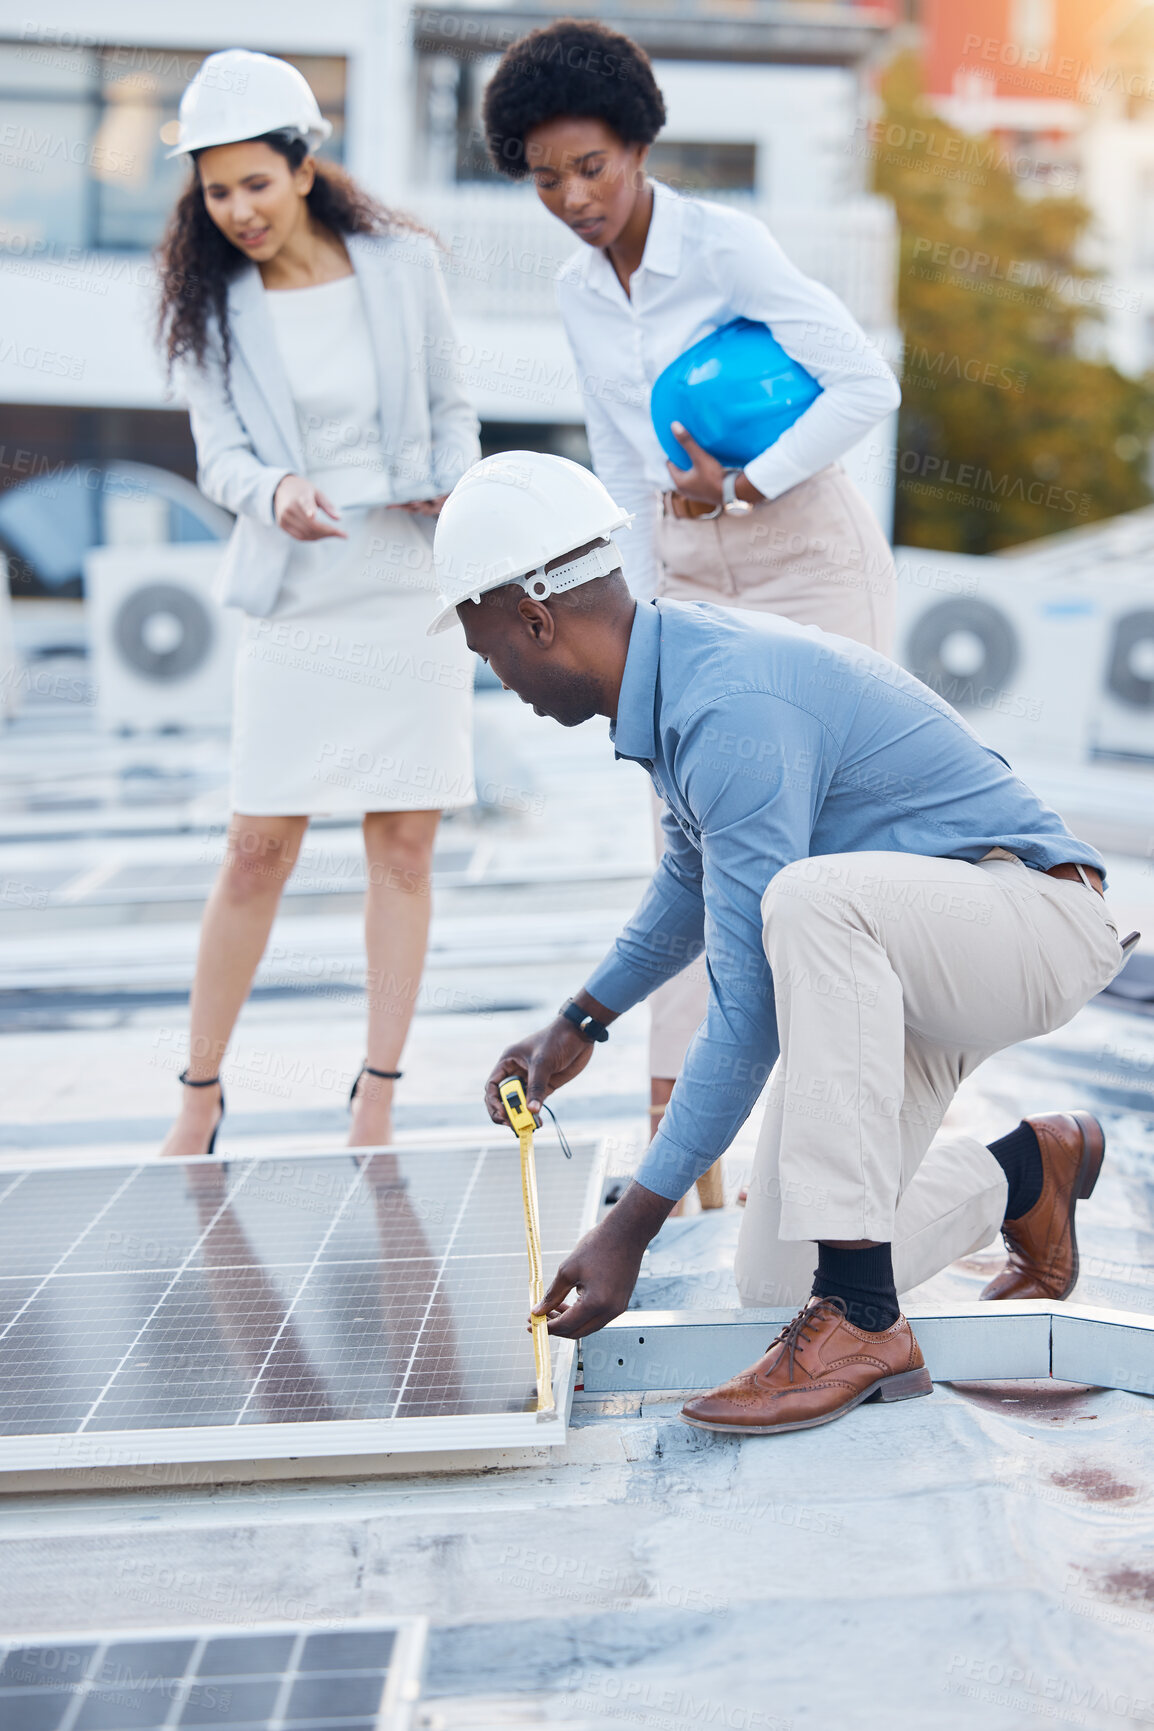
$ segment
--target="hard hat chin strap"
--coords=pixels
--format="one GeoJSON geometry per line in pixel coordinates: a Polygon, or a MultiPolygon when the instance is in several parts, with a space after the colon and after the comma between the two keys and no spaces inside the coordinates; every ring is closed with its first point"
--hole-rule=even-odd
{"type": "Polygon", "coordinates": [[[547,571],[541,567],[522,576],[518,581],[529,596],[540,601],[621,569],[621,556],[613,540],[609,539],[576,559],[547,571]]]}

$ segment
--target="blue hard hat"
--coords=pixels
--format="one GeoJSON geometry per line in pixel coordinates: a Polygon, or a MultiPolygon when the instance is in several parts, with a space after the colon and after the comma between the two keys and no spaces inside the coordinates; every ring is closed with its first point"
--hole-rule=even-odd
{"type": "Polygon", "coordinates": [[[776,441],[820,395],[822,388],[804,367],[785,352],[765,324],[740,317],[725,324],[684,352],[662,372],[652,387],[650,408],[655,430],[667,457],[679,468],[689,467],[688,455],[672,435],[671,422],[680,421],[704,449],[727,467],[741,467],[776,441]]]}

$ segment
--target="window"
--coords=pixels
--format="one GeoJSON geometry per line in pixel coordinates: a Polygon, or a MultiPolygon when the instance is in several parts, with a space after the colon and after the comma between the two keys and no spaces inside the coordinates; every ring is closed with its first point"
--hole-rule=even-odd
{"type": "Polygon", "coordinates": [[[108,508],[124,500],[158,505],[163,519],[157,538],[180,542],[207,540],[227,532],[227,516],[197,493],[194,483],[196,459],[186,413],[174,409],[78,408],[50,405],[0,405],[0,554],[7,557],[13,594],[80,596],[83,553],[103,542],[108,508]]]}
{"type": "MultiPolygon", "coordinates": [[[[501,180],[489,157],[481,115],[483,93],[497,65],[498,55],[482,55],[472,61],[425,53],[418,62],[418,158],[425,176],[435,183],[446,184],[451,163],[456,183],[501,180]]],[[[654,177],[687,192],[753,193],[757,185],[758,147],[754,142],[680,141],[659,138],[651,148],[647,164],[654,177]]]]}
{"type": "MultiPolygon", "coordinates": [[[[91,49],[32,41],[0,44],[0,251],[26,250],[31,241],[55,248],[146,250],[156,244],[188,171],[185,159],[168,160],[180,95],[204,58],[203,52],[126,46],[91,49]]],[[[335,129],[322,154],[342,159],[346,61],[336,56],[285,56],[306,76],[335,129]]]]}
{"type": "Polygon", "coordinates": [[[647,166],[654,177],[680,190],[691,193],[715,191],[752,192],[756,187],[757,147],[754,143],[702,142],[677,141],[661,138],[651,147],[647,166]]]}

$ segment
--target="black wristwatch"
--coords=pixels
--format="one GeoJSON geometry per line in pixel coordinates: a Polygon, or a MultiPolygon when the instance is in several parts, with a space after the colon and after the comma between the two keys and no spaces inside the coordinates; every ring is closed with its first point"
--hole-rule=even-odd
{"type": "Polygon", "coordinates": [[[594,1017],[581,1009],[571,998],[561,1009],[559,1014],[574,1025],[582,1036],[592,1043],[601,1043],[608,1040],[609,1034],[607,1027],[594,1017]]]}

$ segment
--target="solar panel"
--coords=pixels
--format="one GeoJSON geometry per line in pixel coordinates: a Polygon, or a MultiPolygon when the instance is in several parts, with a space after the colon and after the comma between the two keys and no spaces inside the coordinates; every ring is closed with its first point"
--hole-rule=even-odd
{"type": "Polygon", "coordinates": [[[188,1731],[211,1726],[226,1731],[410,1731],[422,1675],[426,1627],[422,1617],[373,1622],[257,1625],[238,1631],[220,1627],[38,1637],[0,1648],[0,1724],[8,1731],[188,1731]]]}
{"type": "MultiPolygon", "coordinates": [[[[348,1154],[47,1167],[0,1174],[0,1470],[516,1446],[562,1441],[571,1390],[573,1343],[554,1342],[553,1381],[561,1423],[538,1423],[517,1145],[504,1137],[491,1143],[397,1150],[354,1159],[348,1154]]],[[[538,1151],[543,1256],[549,1272],[593,1220],[599,1196],[600,1148],[593,1140],[575,1141],[570,1161],[544,1136],[538,1151]]]]}

